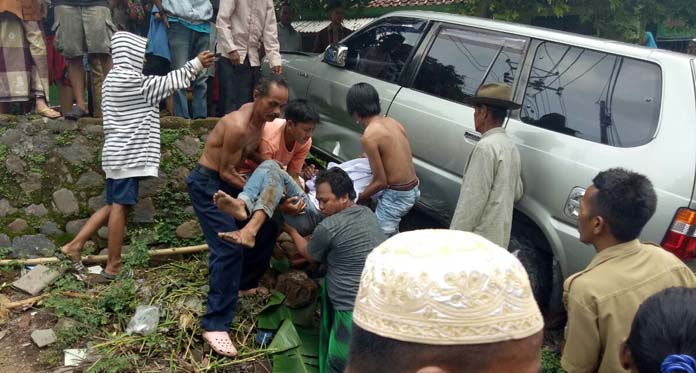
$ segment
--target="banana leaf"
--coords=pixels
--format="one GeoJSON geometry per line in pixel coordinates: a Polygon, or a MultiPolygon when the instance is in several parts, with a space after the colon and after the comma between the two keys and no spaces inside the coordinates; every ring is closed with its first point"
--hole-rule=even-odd
{"type": "Polygon", "coordinates": [[[298,354],[302,341],[297,331],[292,323],[290,319],[285,319],[282,323],[269,346],[270,353],[274,355],[291,350],[292,349],[298,348],[298,354]]]}
{"type": "Polygon", "coordinates": [[[291,264],[289,259],[284,257],[281,261],[273,257],[271,257],[269,267],[270,265],[270,268],[274,269],[280,273],[282,273],[286,272],[291,268],[291,264]]]}
{"type": "Polygon", "coordinates": [[[271,295],[267,304],[259,313],[257,317],[257,326],[259,329],[276,330],[280,327],[283,320],[291,318],[290,311],[283,304],[286,296],[278,292],[273,292],[271,295]]]}

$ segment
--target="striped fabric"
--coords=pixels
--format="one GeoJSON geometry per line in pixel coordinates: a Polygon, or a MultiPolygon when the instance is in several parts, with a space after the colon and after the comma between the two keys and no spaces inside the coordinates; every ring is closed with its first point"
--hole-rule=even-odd
{"type": "Polygon", "coordinates": [[[125,32],[118,32],[113,35],[111,42],[113,65],[103,84],[102,93],[102,108],[105,140],[102,153],[102,166],[107,178],[116,179],[135,177],[157,176],[160,158],[160,124],[158,106],[160,101],[169,96],[179,89],[187,88],[203,67],[197,57],[188,62],[180,69],[171,72],[165,76],[143,76],[142,71],[144,62],[147,39],[125,32]]]}

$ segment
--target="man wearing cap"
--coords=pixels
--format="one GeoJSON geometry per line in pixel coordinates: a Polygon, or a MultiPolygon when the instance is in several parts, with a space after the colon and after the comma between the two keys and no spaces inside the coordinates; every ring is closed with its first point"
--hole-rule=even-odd
{"type": "Polygon", "coordinates": [[[470,154],[465,168],[458,203],[449,229],[454,229],[476,233],[502,247],[507,248],[510,236],[514,203],[523,196],[523,185],[520,175],[521,169],[520,156],[517,148],[501,127],[509,110],[516,109],[521,106],[511,101],[511,88],[505,84],[493,83],[481,86],[475,96],[469,98],[465,101],[475,106],[474,116],[475,130],[483,135],[470,154]]]}
{"type": "Polygon", "coordinates": [[[368,257],[362,275],[353,313],[353,327],[347,373],[396,372],[463,372],[472,373],[495,372],[534,373],[539,371],[542,339],[543,319],[533,296],[527,274],[519,261],[506,250],[473,233],[448,230],[421,230],[398,234],[374,249],[368,257]]]}

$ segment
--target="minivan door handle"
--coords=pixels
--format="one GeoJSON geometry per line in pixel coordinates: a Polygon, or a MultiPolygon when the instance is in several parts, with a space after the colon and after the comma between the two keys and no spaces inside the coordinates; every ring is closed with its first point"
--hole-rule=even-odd
{"type": "Polygon", "coordinates": [[[580,201],[586,192],[585,188],[579,187],[574,187],[571,191],[569,195],[564,208],[564,212],[566,216],[572,219],[578,219],[579,215],[580,205],[580,201]]]}
{"type": "Polygon", "coordinates": [[[464,134],[465,139],[472,142],[477,142],[481,139],[481,135],[475,132],[467,131],[464,134]]]}

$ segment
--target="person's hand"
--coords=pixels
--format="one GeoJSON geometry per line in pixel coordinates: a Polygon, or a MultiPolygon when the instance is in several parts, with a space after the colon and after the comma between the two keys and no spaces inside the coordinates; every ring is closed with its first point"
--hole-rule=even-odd
{"type": "Polygon", "coordinates": [[[241,64],[241,59],[239,54],[236,50],[229,53],[229,59],[232,64],[237,65],[241,64]]]}
{"type": "Polygon", "coordinates": [[[304,167],[303,167],[301,175],[304,180],[310,180],[316,175],[318,171],[315,165],[313,164],[309,164],[304,167]]]}
{"type": "Polygon", "coordinates": [[[283,202],[278,205],[278,209],[283,213],[287,215],[300,215],[305,213],[304,208],[305,210],[305,203],[304,198],[296,197],[292,197],[287,199],[283,202]]]}
{"type": "Polygon", "coordinates": [[[162,18],[159,12],[155,12],[157,13],[154,13],[155,20],[160,21],[162,20],[162,18]]]}
{"type": "Polygon", "coordinates": [[[214,63],[215,59],[215,55],[211,52],[207,50],[202,52],[197,56],[197,57],[199,61],[200,61],[204,68],[208,68],[209,67],[214,63]]]}
{"type": "Polygon", "coordinates": [[[271,68],[272,72],[277,75],[280,75],[282,72],[282,66],[278,65],[280,66],[275,66],[271,68]]]}
{"type": "Polygon", "coordinates": [[[169,29],[170,25],[168,21],[168,17],[166,13],[163,13],[161,12],[157,14],[160,14],[161,21],[162,21],[167,29],[168,27],[169,29]]]}

